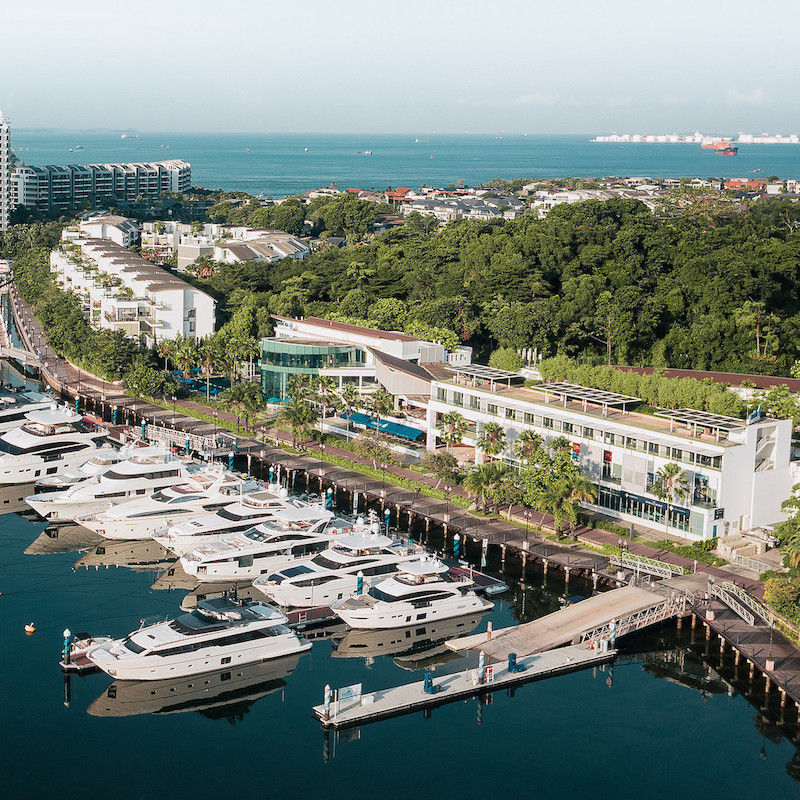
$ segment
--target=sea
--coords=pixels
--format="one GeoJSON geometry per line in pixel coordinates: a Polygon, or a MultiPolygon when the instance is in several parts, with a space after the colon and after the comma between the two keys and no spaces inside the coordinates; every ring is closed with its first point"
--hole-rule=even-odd
{"type": "Polygon", "coordinates": [[[277,197],[335,184],[340,188],[383,189],[400,186],[415,188],[425,185],[445,186],[461,181],[470,186],[494,179],[623,176],[673,177],[800,177],[800,145],[740,145],[738,156],[724,157],[692,144],[620,144],[590,142],[591,136],[390,134],[223,134],[129,133],[125,139],[119,131],[69,131],[16,129],[12,131],[12,147],[20,159],[30,165],[148,161],[179,157],[192,163],[193,183],[208,188],[245,191],[252,194],[277,197]]]}

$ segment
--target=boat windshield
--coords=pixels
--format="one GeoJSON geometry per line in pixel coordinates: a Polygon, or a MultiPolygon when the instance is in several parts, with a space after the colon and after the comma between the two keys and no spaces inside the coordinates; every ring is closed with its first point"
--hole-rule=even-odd
{"type": "Polygon", "coordinates": [[[389,603],[395,601],[396,597],[385,592],[376,587],[371,587],[368,592],[368,595],[376,600],[389,603]]]}
{"type": "Polygon", "coordinates": [[[188,635],[220,629],[226,627],[226,623],[222,621],[211,621],[200,614],[196,610],[181,615],[169,623],[169,627],[173,630],[183,635],[188,635]]]}

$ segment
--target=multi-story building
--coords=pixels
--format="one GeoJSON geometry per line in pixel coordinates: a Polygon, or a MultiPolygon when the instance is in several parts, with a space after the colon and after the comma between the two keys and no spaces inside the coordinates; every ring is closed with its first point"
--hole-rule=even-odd
{"type": "Polygon", "coordinates": [[[231,263],[253,260],[272,262],[283,258],[304,259],[310,254],[310,248],[304,241],[283,231],[252,228],[243,226],[225,226],[213,223],[199,224],[190,224],[171,221],[144,222],[142,233],[142,248],[152,252],[155,257],[163,257],[177,254],[177,264],[179,271],[183,271],[201,257],[206,256],[220,262],[231,263]]]}
{"type": "Polygon", "coordinates": [[[136,220],[116,215],[98,215],[81,221],[78,226],[82,233],[91,238],[106,239],[126,248],[130,247],[138,242],[139,236],[139,228],[136,220]]]}
{"type": "Polygon", "coordinates": [[[461,348],[449,354],[443,346],[400,332],[375,329],[319,318],[295,319],[273,315],[276,336],[261,340],[261,376],[264,395],[282,400],[287,397],[290,377],[296,374],[333,377],[341,387],[351,385],[365,393],[382,386],[393,395],[398,406],[412,395],[427,394],[437,365],[445,363],[470,363],[471,348],[461,348]]]}
{"type": "Polygon", "coordinates": [[[13,206],[22,206],[43,212],[60,211],[91,201],[98,203],[123,199],[130,200],[140,197],[154,197],[166,192],[187,192],[191,186],[191,165],[185,161],[177,159],[146,163],[120,163],[76,165],[17,166],[11,176],[13,206]]]}
{"type": "Polygon", "coordinates": [[[12,210],[11,159],[11,137],[10,126],[0,110],[0,230],[6,229],[10,222],[10,215],[12,210]]]}
{"type": "Polygon", "coordinates": [[[562,435],[570,443],[574,459],[583,473],[597,488],[597,499],[585,507],[628,523],[641,524],[699,541],[736,534],[757,527],[771,527],[787,518],[780,505],[798,479],[797,462],[792,460],[792,420],[767,419],[741,420],[689,409],[661,410],[652,415],[628,410],[642,401],[633,397],[562,383],[525,388],[516,374],[478,365],[453,366],[451,379],[432,381],[427,413],[428,449],[436,448],[440,415],[456,409],[469,423],[463,443],[476,447],[476,461],[480,463],[484,457],[477,444],[483,426],[489,422],[499,423],[506,433],[505,447],[499,458],[513,464],[518,463],[512,442],[524,430],[534,430],[547,440],[562,435]],[[682,466],[688,486],[687,495],[670,503],[667,522],[667,504],[653,493],[659,468],[672,461],[682,466]]]}
{"type": "Polygon", "coordinates": [[[215,302],[211,297],[169,272],[143,259],[133,252],[110,240],[90,237],[79,231],[64,230],[61,246],[51,253],[50,264],[61,287],[78,295],[88,319],[94,327],[121,331],[148,346],[180,337],[199,339],[213,333],[215,302]]]}

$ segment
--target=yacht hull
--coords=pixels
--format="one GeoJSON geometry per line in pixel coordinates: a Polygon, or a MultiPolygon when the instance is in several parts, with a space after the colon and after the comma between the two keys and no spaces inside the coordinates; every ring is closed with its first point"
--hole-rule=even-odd
{"type": "Polygon", "coordinates": [[[492,603],[480,597],[467,595],[459,597],[454,597],[428,606],[416,607],[407,602],[394,603],[358,610],[333,609],[350,628],[362,630],[388,630],[424,622],[426,623],[454,618],[472,614],[483,614],[493,607],[492,603]]]}

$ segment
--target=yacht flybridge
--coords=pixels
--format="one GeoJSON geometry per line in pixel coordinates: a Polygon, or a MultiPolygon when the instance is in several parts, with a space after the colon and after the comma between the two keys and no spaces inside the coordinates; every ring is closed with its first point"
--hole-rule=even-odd
{"type": "MultiPolygon", "coordinates": [[[[113,465],[98,476],[89,478],[61,491],[32,495],[25,500],[36,512],[50,521],[78,521],[83,524],[83,517],[106,510],[116,504],[137,496],[149,495],[158,489],[184,482],[203,468],[192,464],[191,460],[174,455],[162,447],[148,447],[140,449],[128,459],[113,465]]],[[[99,533],[88,522],[85,526],[99,533]]]]}
{"type": "Polygon", "coordinates": [[[0,435],[0,485],[23,484],[32,482],[43,476],[55,475],[84,462],[93,455],[99,455],[98,448],[103,448],[102,454],[113,452],[107,444],[107,431],[67,407],[53,404],[49,407],[27,412],[21,425],[0,435]]]}
{"type": "Polygon", "coordinates": [[[401,565],[397,573],[371,587],[366,593],[336,602],[331,606],[337,615],[353,629],[391,629],[418,623],[451,618],[477,613],[482,614],[491,609],[493,604],[475,594],[473,581],[462,571],[453,571],[439,559],[425,558],[401,565]]]}
{"type": "Polygon", "coordinates": [[[326,513],[321,504],[311,504],[288,496],[286,489],[273,486],[267,489],[250,494],[212,514],[198,516],[170,526],[154,535],[155,540],[179,556],[222,535],[245,531],[256,525],[275,519],[279,524],[306,521],[310,519],[327,520],[330,515],[326,513]]]}
{"type": "Polygon", "coordinates": [[[308,514],[303,518],[298,515],[283,515],[282,519],[276,518],[242,532],[221,536],[197,547],[180,557],[181,565],[186,573],[197,578],[198,582],[219,582],[250,581],[262,575],[321,552],[329,547],[333,536],[340,531],[330,525],[334,513],[318,507],[311,507],[308,514]]]}
{"type": "Polygon", "coordinates": [[[205,467],[188,466],[188,476],[182,473],[170,484],[164,484],[153,493],[123,501],[91,516],[77,517],[78,523],[108,539],[130,540],[151,538],[155,532],[180,521],[205,513],[212,513],[232,503],[238,497],[255,491],[263,485],[257,481],[241,477],[224,469],[220,464],[212,464],[205,467]]]}
{"type": "Polygon", "coordinates": [[[175,619],[140,628],[127,636],[101,645],[88,651],[87,658],[99,668],[115,678],[130,680],[155,680],[209,672],[228,665],[232,668],[242,665],[265,661],[303,652],[311,648],[311,644],[286,627],[287,617],[273,607],[258,601],[247,602],[226,596],[200,601],[192,612],[183,613],[175,619]]]}
{"type": "Polygon", "coordinates": [[[312,607],[318,605],[327,605],[355,593],[360,581],[363,588],[368,588],[396,572],[408,561],[417,560],[426,552],[421,546],[376,533],[357,532],[335,537],[332,546],[316,556],[271,574],[262,576],[254,581],[253,586],[283,607],[312,607]]]}
{"type": "Polygon", "coordinates": [[[112,465],[130,458],[136,448],[127,446],[115,451],[98,453],[87,460],[83,463],[64,471],[59,475],[46,476],[37,480],[34,485],[34,493],[41,493],[65,490],[88,478],[96,477],[107,471],[112,465]]]}
{"type": "Polygon", "coordinates": [[[53,404],[53,397],[46,394],[34,391],[10,392],[3,392],[0,396],[0,434],[20,426],[25,422],[26,414],[32,411],[47,409],[53,404]]]}

